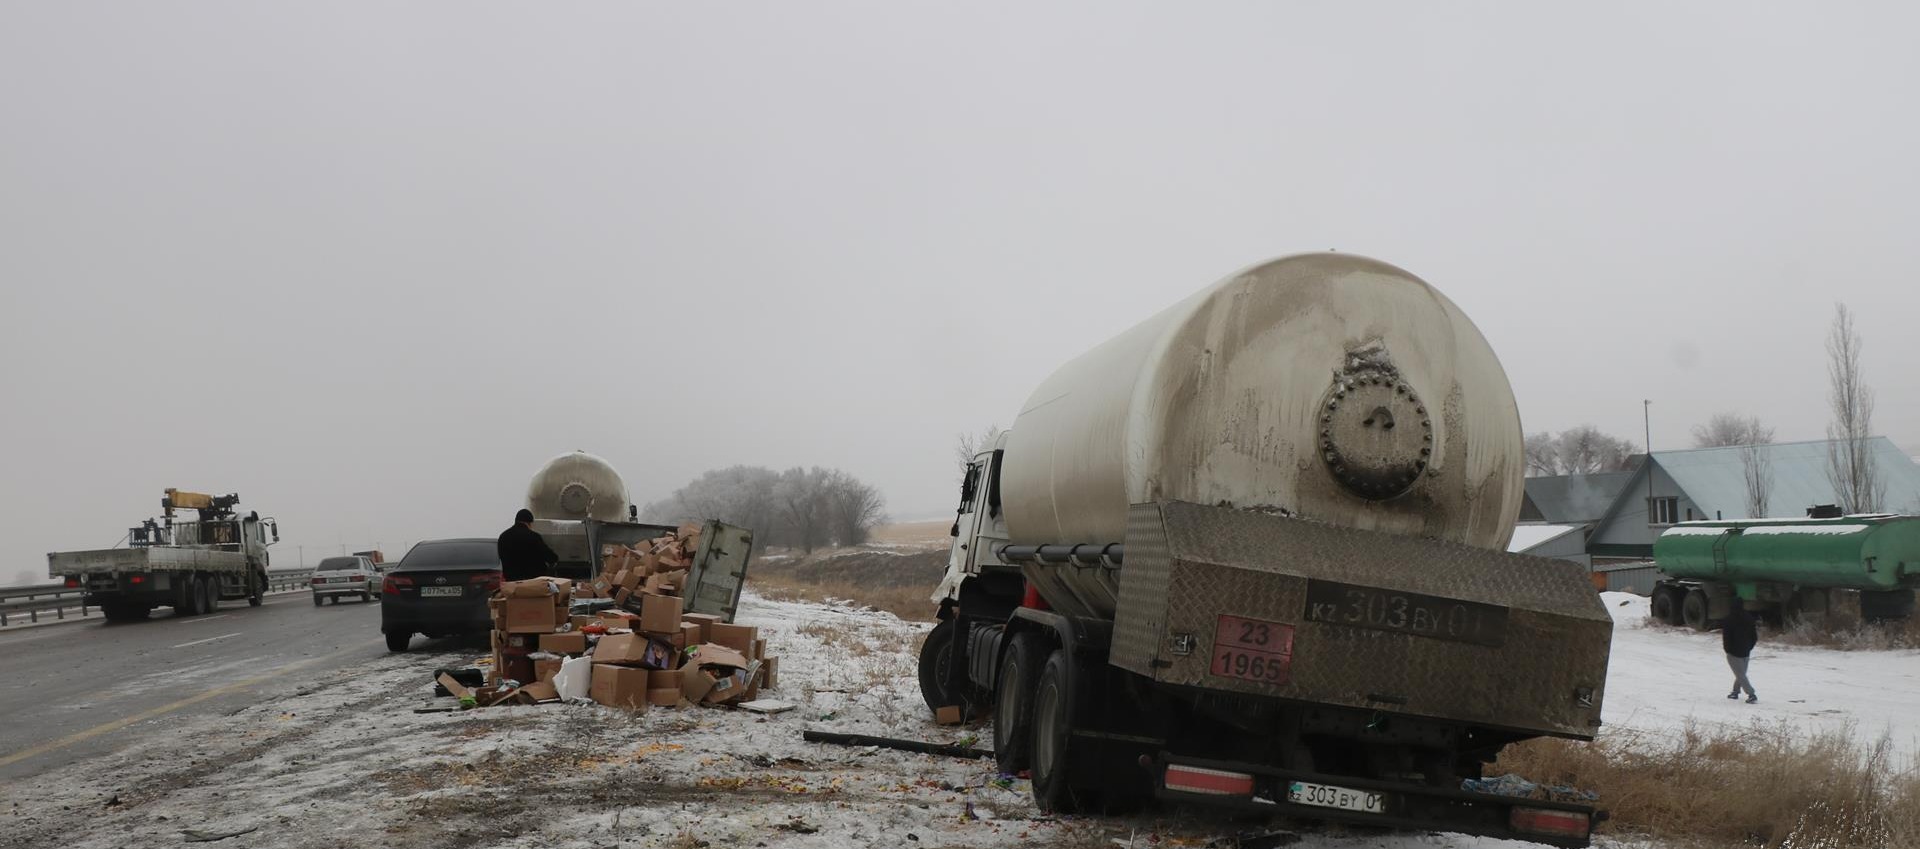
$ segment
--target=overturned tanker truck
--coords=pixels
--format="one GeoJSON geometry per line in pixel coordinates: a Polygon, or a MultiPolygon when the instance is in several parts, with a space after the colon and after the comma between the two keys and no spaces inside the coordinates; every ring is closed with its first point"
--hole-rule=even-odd
{"type": "Polygon", "coordinates": [[[1282,258],[1238,272],[1064,364],[1033,392],[1008,433],[972,459],[964,478],[949,573],[938,594],[940,621],[921,649],[920,682],[928,704],[992,715],[995,755],[1003,772],[1030,770],[1036,802],[1049,811],[1098,810],[1157,797],[1398,828],[1443,830],[1585,847],[1597,814],[1585,805],[1470,791],[1505,744],[1545,735],[1589,741],[1599,728],[1612,621],[1577,564],[1504,553],[1522,500],[1522,430],[1509,381],[1485,339],[1453,302],[1400,268],[1352,255],[1313,254],[1282,258]]]}

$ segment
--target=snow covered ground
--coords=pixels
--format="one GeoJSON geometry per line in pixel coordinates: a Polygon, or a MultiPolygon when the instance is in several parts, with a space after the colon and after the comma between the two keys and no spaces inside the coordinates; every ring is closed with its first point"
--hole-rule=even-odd
{"type": "Polygon", "coordinates": [[[1602,719],[1608,727],[1665,733],[1690,722],[1741,726],[1753,722],[1787,722],[1812,732],[1850,727],[1868,741],[1886,733],[1909,767],[1920,752],[1920,651],[1843,651],[1769,644],[1764,635],[1753,655],[1749,675],[1761,701],[1754,705],[1725,698],[1733,683],[1716,633],[1703,634],[1648,622],[1648,598],[1622,593],[1606,593],[1602,596],[1616,622],[1602,719]]]}
{"type": "MultiPolygon", "coordinates": [[[[212,720],[158,720],[130,730],[145,740],[111,758],[77,762],[5,790],[0,809],[0,845],[97,849],[178,844],[188,834],[246,832],[214,844],[223,847],[566,847],[1113,846],[1224,846],[1249,825],[1202,811],[1161,811],[1135,818],[1051,818],[1037,814],[1024,783],[997,785],[989,763],[801,742],[803,727],[956,743],[988,734],[985,728],[944,728],[932,724],[916,692],[913,656],[925,626],[853,607],[749,599],[739,618],[760,628],[781,661],[781,697],[801,706],[770,718],[724,710],[655,708],[640,716],[586,704],[415,714],[413,708],[431,702],[428,670],[471,662],[474,651],[393,655],[368,666],[305,682],[282,696],[212,720]]],[[[1782,716],[1814,725],[1858,720],[1865,729],[1884,724],[1911,749],[1915,721],[1897,708],[1920,703],[1912,655],[1763,649],[1754,664],[1761,705],[1728,703],[1719,683],[1724,668],[1713,638],[1643,626],[1644,601],[1609,595],[1619,625],[1607,695],[1609,724],[1662,732],[1692,718],[1721,723],[1782,716]]],[[[1449,835],[1360,834],[1308,826],[1297,845],[1338,849],[1518,849],[1526,844],[1449,835]]]]}

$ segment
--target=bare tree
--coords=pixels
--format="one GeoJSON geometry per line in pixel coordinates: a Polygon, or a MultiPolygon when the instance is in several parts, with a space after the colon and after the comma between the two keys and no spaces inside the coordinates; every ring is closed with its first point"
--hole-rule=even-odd
{"type": "Polygon", "coordinates": [[[1635,453],[1635,446],[1631,442],[1606,434],[1592,425],[1581,425],[1561,432],[1555,439],[1557,457],[1561,474],[1587,474],[1627,470],[1629,457],[1635,453]]]}
{"type": "MultiPolygon", "coordinates": [[[[1770,489],[1773,483],[1773,477],[1770,453],[1761,441],[1742,444],[1739,448],[1747,494],[1746,501],[1747,518],[1764,518],[1768,517],[1770,489]]],[[[1770,429],[1767,434],[1770,441],[1771,433],[1770,429]]]]}
{"type": "Polygon", "coordinates": [[[774,492],[779,515],[791,536],[789,542],[808,554],[826,542],[828,514],[823,496],[827,473],[825,469],[794,467],[782,473],[774,492]]]}
{"type": "Polygon", "coordinates": [[[1723,411],[1712,416],[1706,424],[1694,426],[1692,433],[1695,448],[1740,446],[1771,443],[1774,438],[1774,430],[1764,425],[1758,417],[1723,411]]]}
{"type": "Polygon", "coordinates": [[[885,521],[884,498],[875,487],[837,469],[828,472],[822,486],[828,529],[836,545],[846,546],[862,544],[867,541],[873,528],[885,521]]]}
{"type": "Polygon", "coordinates": [[[964,475],[967,467],[978,453],[992,447],[1003,431],[998,425],[989,425],[985,430],[977,434],[959,434],[955,452],[958,473],[964,475]]]}
{"type": "Polygon", "coordinates": [[[1850,310],[1843,304],[1836,304],[1836,311],[1826,342],[1830,385],[1829,402],[1833,418],[1827,429],[1829,439],[1827,477],[1834,488],[1839,506],[1847,513],[1878,512],[1885,497],[1885,483],[1880,477],[1871,442],[1874,393],[1864,382],[1860,358],[1863,343],[1855,328],[1850,310]]]}
{"type": "Polygon", "coordinates": [[[1543,431],[1525,436],[1524,448],[1525,472],[1526,476],[1552,476],[1560,473],[1557,448],[1554,437],[1551,433],[1543,431]]]}
{"type": "Polygon", "coordinates": [[[713,519],[748,528],[763,545],[775,544],[781,529],[776,512],[774,491],[780,477],[778,473],[765,467],[741,465],[709,471],[675,491],[669,498],[648,504],[640,514],[648,521],[668,524],[713,519]]]}

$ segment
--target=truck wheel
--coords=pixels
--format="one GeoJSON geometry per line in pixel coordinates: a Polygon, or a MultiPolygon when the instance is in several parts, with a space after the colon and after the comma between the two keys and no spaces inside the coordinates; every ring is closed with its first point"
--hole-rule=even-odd
{"type": "Polygon", "coordinates": [[[263,571],[256,571],[250,572],[250,590],[248,598],[249,605],[255,607],[262,606],[267,585],[267,580],[263,571]]]}
{"type": "Polygon", "coordinates": [[[1054,650],[1040,673],[1031,704],[1031,781],[1037,806],[1044,812],[1069,814],[1098,809],[1098,801],[1084,789],[1075,786],[1069,765],[1067,748],[1073,721],[1072,699],[1073,694],[1071,661],[1064,650],[1054,650]]]}
{"type": "Polygon", "coordinates": [[[385,638],[388,649],[392,652],[407,652],[412,636],[411,632],[386,632],[385,638]]]}
{"type": "Polygon", "coordinates": [[[959,687],[953,686],[952,671],[952,641],[957,627],[953,618],[938,623],[926,637],[921,648],[918,665],[918,677],[923,699],[930,710],[961,703],[959,687]]]}
{"type": "Polygon", "coordinates": [[[1709,631],[1711,623],[1708,617],[1708,601],[1704,592],[1696,589],[1687,592],[1682,605],[1683,618],[1686,626],[1698,631],[1709,631]]]}
{"type": "Polygon", "coordinates": [[[203,588],[203,601],[202,612],[209,613],[217,611],[221,592],[219,575],[210,574],[204,577],[203,588]]]}
{"type": "Polygon", "coordinates": [[[1676,614],[1673,592],[1664,588],[1655,589],[1651,602],[1650,614],[1652,619],[1660,623],[1671,625],[1679,624],[1679,618],[1676,614]]]}
{"type": "Polygon", "coordinates": [[[996,690],[993,719],[994,747],[997,769],[1001,774],[1015,774],[1030,767],[1033,692],[1046,655],[1046,647],[1036,635],[1021,634],[1014,637],[995,676],[996,690]]]}
{"type": "Polygon", "coordinates": [[[197,576],[188,573],[177,577],[172,605],[175,617],[186,617],[195,615],[200,611],[196,610],[201,598],[197,576]]]}

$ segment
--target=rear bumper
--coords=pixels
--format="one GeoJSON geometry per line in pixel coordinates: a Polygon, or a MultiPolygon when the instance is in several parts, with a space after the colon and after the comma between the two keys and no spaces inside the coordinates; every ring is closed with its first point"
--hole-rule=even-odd
{"type": "Polygon", "coordinates": [[[373,594],[378,592],[378,587],[365,582],[356,583],[317,585],[309,585],[313,595],[328,596],[373,594]]]}
{"type": "Polygon", "coordinates": [[[1596,813],[1592,806],[1462,791],[1454,789],[1292,771],[1256,764],[1203,760],[1160,753],[1155,766],[1155,796],[1165,800],[1260,812],[1273,815],[1363,824],[1395,829],[1445,831],[1504,839],[1529,841],[1569,849],[1582,849],[1590,845],[1592,826],[1605,815],[1596,813]],[[1378,814],[1287,802],[1287,790],[1294,780],[1380,794],[1384,797],[1383,809],[1378,814]],[[1165,770],[1172,764],[1253,776],[1252,795],[1169,789],[1165,770]],[[1541,809],[1587,816],[1587,834],[1577,837],[1533,833],[1514,829],[1511,825],[1515,808],[1541,809]]]}
{"type": "Polygon", "coordinates": [[[381,595],[382,632],[387,633],[464,633],[492,630],[492,624],[485,598],[433,601],[397,598],[389,595],[381,595]]]}

